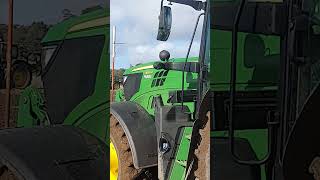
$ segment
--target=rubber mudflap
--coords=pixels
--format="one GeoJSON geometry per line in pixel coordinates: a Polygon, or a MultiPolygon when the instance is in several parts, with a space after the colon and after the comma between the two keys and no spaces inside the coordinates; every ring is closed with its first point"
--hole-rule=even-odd
{"type": "Polygon", "coordinates": [[[107,149],[107,145],[95,137],[80,129],[72,126],[55,126],[53,127],[46,127],[26,128],[10,129],[0,130],[0,166],[6,166],[14,172],[19,179],[32,180],[100,180],[109,179],[109,174],[108,170],[109,166],[109,150],[107,149]]]}

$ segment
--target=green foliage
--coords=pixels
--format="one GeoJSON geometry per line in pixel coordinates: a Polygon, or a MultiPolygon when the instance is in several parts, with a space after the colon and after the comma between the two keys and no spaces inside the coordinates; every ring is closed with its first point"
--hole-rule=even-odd
{"type": "MultiPolygon", "coordinates": [[[[115,77],[115,84],[119,84],[119,83],[123,82],[123,75],[125,71],[125,69],[121,68],[119,69],[115,69],[115,73],[114,71],[115,77]]],[[[112,77],[112,73],[110,73],[110,86],[111,88],[112,77]]],[[[112,70],[109,71],[112,72],[112,70]]]]}
{"type": "MultiPolygon", "coordinates": [[[[13,43],[17,45],[18,45],[19,51],[19,58],[23,58],[21,59],[27,58],[27,56],[31,53],[40,53],[41,51],[41,40],[45,35],[50,27],[50,26],[42,22],[35,22],[30,25],[14,25],[13,36],[13,43]]],[[[0,37],[2,36],[4,41],[6,42],[7,38],[7,26],[5,25],[0,25],[0,37]]]]}

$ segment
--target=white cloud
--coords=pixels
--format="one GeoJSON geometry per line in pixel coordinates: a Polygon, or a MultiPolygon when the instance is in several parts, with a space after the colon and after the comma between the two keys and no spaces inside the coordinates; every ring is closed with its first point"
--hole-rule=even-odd
{"type": "MultiPolygon", "coordinates": [[[[158,55],[161,50],[166,49],[170,51],[172,57],[185,57],[187,50],[196,21],[197,17],[200,13],[187,6],[177,4],[173,4],[172,9],[173,18],[172,31],[170,37],[167,42],[161,42],[156,40],[158,24],[158,18],[160,7],[160,0],[143,0],[127,1],[111,0],[110,4],[111,10],[111,25],[117,26],[117,42],[126,43],[125,45],[117,45],[117,62],[124,66],[128,66],[128,64],[135,64],[152,60],[158,60],[158,55]]],[[[198,56],[201,28],[199,27],[193,48],[191,52],[191,56],[198,56]]],[[[203,24],[199,22],[200,27],[203,24]]]]}

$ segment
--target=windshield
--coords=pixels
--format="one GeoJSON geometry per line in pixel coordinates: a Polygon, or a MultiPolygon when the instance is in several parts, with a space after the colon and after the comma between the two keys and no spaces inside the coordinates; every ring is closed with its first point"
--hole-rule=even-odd
{"type": "Polygon", "coordinates": [[[58,123],[62,123],[71,111],[80,103],[94,92],[96,76],[105,40],[105,36],[93,36],[91,37],[85,37],[81,38],[64,40],[63,44],[59,47],[53,55],[49,55],[52,53],[53,49],[48,50],[46,55],[51,56],[50,60],[43,75],[43,79],[49,115],[52,123],[56,124],[58,123]]]}
{"type": "Polygon", "coordinates": [[[42,52],[42,58],[41,56],[42,62],[42,67],[45,68],[51,58],[57,47],[57,45],[53,45],[51,46],[47,46],[43,47],[42,52]]]}
{"type": "Polygon", "coordinates": [[[125,77],[124,85],[123,86],[125,99],[128,101],[132,98],[132,96],[138,92],[139,91],[143,73],[137,73],[135,74],[130,74],[126,76],[125,77]]]}

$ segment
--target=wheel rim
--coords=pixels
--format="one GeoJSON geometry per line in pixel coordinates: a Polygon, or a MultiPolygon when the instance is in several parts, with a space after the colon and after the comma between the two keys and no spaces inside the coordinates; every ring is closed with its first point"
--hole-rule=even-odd
{"type": "Polygon", "coordinates": [[[21,69],[23,68],[19,69],[18,69],[14,72],[13,73],[13,80],[16,88],[25,88],[28,84],[30,80],[30,74],[28,70],[26,69],[21,69]]]}
{"type": "Polygon", "coordinates": [[[117,180],[118,176],[118,159],[117,152],[115,148],[115,147],[111,141],[110,142],[110,180],[117,180]]]}

